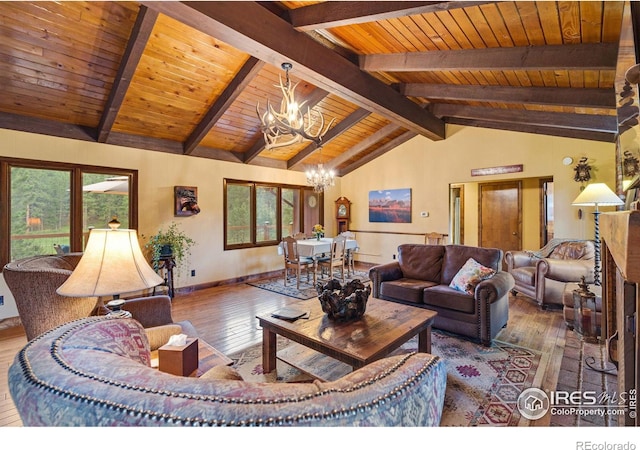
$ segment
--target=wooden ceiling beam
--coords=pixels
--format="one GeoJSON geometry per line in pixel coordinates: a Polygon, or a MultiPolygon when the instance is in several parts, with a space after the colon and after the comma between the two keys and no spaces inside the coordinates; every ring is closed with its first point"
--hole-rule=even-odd
{"type": "Polygon", "coordinates": [[[500,103],[533,104],[541,105],[568,106],[587,108],[601,108],[614,109],[616,105],[615,89],[585,88],[533,87],[521,87],[499,86],[439,84],[416,83],[403,83],[396,85],[399,92],[407,96],[424,98],[430,100],[495,102],[500,103]]]}
{"type": "Polygon", "coordinates": [[[422,14],[461,8],[496,2],[466,1],[427,1],[423,2],[417,1],[372,1],[368,2],[356,1],[333,1],[320,3],[294,9],[289,11],[290,22],[298,31],[309,31],[397,18],[411,15],[422,14]]]}
{"type": "Polygon", "coordinates": [[[113,132],[109,134],[107,144],[116,145],[126,147],[156,151],[179,155],[183,155],[183,147],[182,143],[168,139],[148,137],[148,136],[117,132],[113,132]]]}
{"type": "Polygon", "coordinates": [[[470,49],[458,50],[360,55],[360,69],[370,72],[385,71],[398,72],[468,70],[573,70],[615,70],[617,59],[617,43],[589,43],[586,44],[537,46],[502,48],[470,49]]]}
{"type": "Polygon", "coordinates": [[[411,139],[417,135],[415,132],[407,131],[378,148],[372,152],[364,156],[348,166],[338,171],[338,176],[344,176],[369,162],[390,151],[411,139]]]}
{"type": "Polygon", "coordinates": [[[563,128],[577,130],[594,131],[617,134],[617,116],[600,116],[585,114],[576,114],[536,111],[524,110],[502,109],[451,104],[435,104],[432,109],[434,114],[439,117],[447,118],[447,123],[449,118],[480,120],[487,122],[495,122],[511,124],[517,124],[555,128],[563,128]]]}
{"type": "Polygon", "coordinates": [[[109,135],[125,97],[130,84],[143,53],[158,16],[158,12],[141,6],[129,39],[111,90],[97,129],[98,131],[98,142],[107,142],[109,135]]]}
{"type": "Polygon", "coordinates": [[[265,63],[251,56],[248,61],[243,65],[229,85],[225,89],[209,109],[201,121],[186,140],[184,144],[184,154],[189,155],[193,152],[215,124],[223,115],[228,107],[241,95],[244,90],[263,67],[265,63]]]}
{"type": "MultiPolygon", "coordinates": [[[[243,163],[249,163],[258,156],[264,150],[266,145],[264,139],[262,132],[259,138],[256,142],[245,154],[243,163]]],[[[307,106],[311,109],[319,102],[326,97],[329,93],[321,89],[316,87],[307,98],[303,99],[299,99],[301,103],[303,100],[307,106]]]]}
{"type": "Polygon", "coordinates": [[[255,2],[242,2],[242,6],[233,1],[199,2],[142,2],[147,6],[228,44],[276,67],[286,61],[293,63],[297,76],[358,106],[373,111],[405,128],[412,130],[432,140],[442,140],[445,136],[444,122],[434,116],[381,81],[369,74],[360,70],[358,66],[333,52],[305,34],[294,29],[291,24],[273,14],[255,2]]]}
{"type": "Polygon", "coordinates": [[[327,166],[337,167],[361,153],[368,148],[397,131],[400,127],[396,123],[391,123],[369,135],[364,139],[335,158],[327,162],[327,166]]]}
{"type": "Polygon", "coordinates": [[[549,126],[531,125],[519,123],[510,124],[502,122],[493,122],[477,119],[448,118],[447,123],[452,124],[500,130],[503,131],[511,131],[562,137],[612,143],[615,142],[615,133],[599,131],[594,131],[578,129],[550,127],[549,126]]]}
{"type": "Polygon", "coordinates": [[[95,142],[97,138],[97,130],[93,128],[51,120],[3,112],[0,112],[0,128],[31,133],[67,138],[85,141],[91,141],[95,142]]]}
{"type": "MultiPolygon", "coordinates": [[[[359,108],[334,126],[329,130],[323,139],[323,144],[325,145],[371,114],[370,112],[362,108],[359,108]]],[[[289,169],[293,169],[300,165],[302,161],[314,153],[317,149],[316,143],[311,143],[296,155],[290,159],[288,161],[287,165],[289,169]]]]}

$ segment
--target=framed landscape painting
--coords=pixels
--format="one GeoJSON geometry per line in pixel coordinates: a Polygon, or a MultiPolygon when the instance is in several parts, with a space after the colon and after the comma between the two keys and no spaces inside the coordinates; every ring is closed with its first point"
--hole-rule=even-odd
{"type": "Polygon", "coordinates": [[[406,189],[378,190],[369,192],[369,222],[411,223],[411,188],[406,189]]]}

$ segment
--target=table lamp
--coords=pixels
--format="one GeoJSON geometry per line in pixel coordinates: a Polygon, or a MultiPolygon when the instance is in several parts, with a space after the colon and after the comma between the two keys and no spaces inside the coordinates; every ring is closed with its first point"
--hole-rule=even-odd
{"type": "Polygon", "coordinates": [[[113,296],[113,301],[106,304],[112,311],[112,315],[120,317],[130,316],[129,312],[120,310],[125,301],[118,299],[121,294],[133,292],[151,288],[160,284],[164,281],[150,266],[143,255],[137,237],[136,229],[118,229],[119,222],[113,221],[109,223],[110,229],[92,229],[83,255],[77,266],[69,277],[57,290],[58,294],[71,297],[113,296]]]}
{"type": "Polygon", "coordinates": [[[594,216],[595,228],[595,250],[594,273],[594,283],[597,287],[601,285],[600,278],[600,261],[601,263],[600,246],[599,219],[599,206],[617,206],[625,203],[604,183],[591,183],[585,188],[572,203],[573,206],[595,206],[594,216]]]}

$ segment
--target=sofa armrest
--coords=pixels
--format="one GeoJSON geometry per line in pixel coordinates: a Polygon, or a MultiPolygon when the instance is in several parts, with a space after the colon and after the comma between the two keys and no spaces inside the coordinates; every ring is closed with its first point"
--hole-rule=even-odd
{"type": "Polygon", "coordinates": [[[133,318],[137,320],[145,328],[149,328],[173,323],[171,308],[171,299],[165,295],[154,296],[129,299],[126,300],[123,309],[130,312],[133,318]]]}
{"type": "Polygon", "coordinates": [[[539,259],[531,255],[531,253],[524,251],[506,251],[504,257],[507,264],[507,272],[517,268],[522,267],[534,267],[539,259]]]}
{"type": "Polygon", "coordinates": [[[513,276],[507,272],[503,271],[500,271],[490,278],[482,281],[476,286],[475,293],[475,299],[478,301],[482,301],[490,304],[498,300],[508,294],[510,290],[514,287],[515,283],[513,276]]]}
{"type": "Polygon", "coordinates": [[[545,278],[563,282],[580,282],[583,275],[588,283],[592,283],[594,274],[594,260],[572,260],[550,259],[545,258],[538,262],[536,271],[538,283],[545,278]]]}
{"type": "Polygon", "coordinates": [[[394,262],[380,265],[370,268],[369,273],[369,277],[372,283],[372,296],[375,298],[379,298],[380,284],[385,281],[401,279],[403,274],[398,261],[394,262]]]}

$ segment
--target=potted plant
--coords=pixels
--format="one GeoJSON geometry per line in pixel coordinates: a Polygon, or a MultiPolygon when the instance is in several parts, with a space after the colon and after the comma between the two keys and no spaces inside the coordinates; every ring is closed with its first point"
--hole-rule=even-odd
{"type": "Polygon", "coordinates": [[[162,228],[155,234],[151,236],[145,245],[145,249],[149,250],[153,268],[158,271],[160,264],[160,260],[164,257],[168,257],[172,256],[179,271],[186,261],[186,257],[190,255],[191,248],[195,245],[195,241],[178,228],[177,224],[174,221],[165,232],[162,228]]]}

